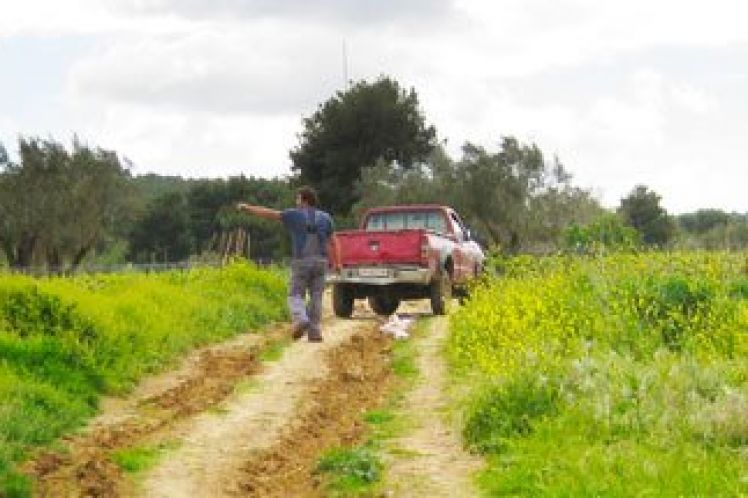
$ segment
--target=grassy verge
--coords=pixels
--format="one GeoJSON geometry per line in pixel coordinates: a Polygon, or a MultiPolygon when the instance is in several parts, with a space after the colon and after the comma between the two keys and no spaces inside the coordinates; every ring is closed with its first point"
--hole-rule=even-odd
{"type": "Polygon", "coordinates": [[[417,380],[419,374],[416,362],[418,352],[413,339],[430,328],[431,318],[417,322],[410,339],[397,341],[393,345],[391,365],[398,382],[384,407],[366,412],[362,418],[369,428],[370,437],[364,444],[353,448],[336,448],[324,454],[320,459],[317,466],[317,472],[323,476],[326,496],[333,498],[376,496],[382,483],[382,478],[386,471],[383,462],[384,447],[387,441],[396,437],[406,430],[409,422],[398,411],[404,397],[417,380]]]}
{"type": "Polygon", "coordinates": [[[168,451],[175,450],[178,446],[178,442],[172,441],[167,441],[154,446],[137,446],[116,451],[112,455],[112,459],[123,471],[133,474],[141,473],[154,467],[168,451]]]}
{"type": "Polygon", "coordinates": [[[274,362],[281,359],[286,349],[292,344],[292,340],[288,338],[273,340],[264,347],[260,353],[259,359],[264,362],[274,362]]]}
{"type": "Polygon", "coordinates": [[[452,316],[449,350],[453,375],[472,380],[470,401],[463,406],[463,435],[473,451],[486,456],[490,464],[478,481],[486,496],[738,496],[748,494],[748,306],[744,255],[656,254],[509,261],[505,276],[491,281],[477,291],[466,306],[452,316]]]}
{"type": "Polygon", "coordinates": [[[101,395],[127,392],[143,376],[172,366],[179,357],[194,347],[218,341],[285,317],[285,283],[280,274],[238,264],[222,269],[207,269],[149,275],[131,274],[35,279],[20,276],[0,275],[0,495],[23,496],[30,494],[30,485],[15,469],[16,464],[27,457],[33,448],[49,444],[60,436],[80,426],[95,413],[101,395]]]}

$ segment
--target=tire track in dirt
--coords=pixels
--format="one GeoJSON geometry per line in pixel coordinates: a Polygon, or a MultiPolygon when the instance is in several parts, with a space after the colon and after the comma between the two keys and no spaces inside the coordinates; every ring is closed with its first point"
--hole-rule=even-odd
{"type": "Polygon", "coordinates": [[[276,496],[314,496],[315,481],[312,470],[318,456],[327,447],[351,442],[362,433],[361,409],[378,401],[387,387],[389,344],[376,329],[377,322],[370,318],[332,322],[325,330],[325,343],[313,344],[302,341],[291,345],[280,360],[268,366],[255,380],[256,390],[235,397],[222,406],[222,413],[202,413],[178,429],[182,445],[146,476],[138,495],[151,497],[276,496]]]}
{"type": "Polygon", "coordinates": [[[421,497],[467,497],[478,496],[471,481],[472,474],[482,467],[481,459],[466,452],[463,448],[459,428],[446,420],[446,414],[450,401],[447,392],[446,366],[441,353],[448,331],[448,323],[445,317],[436,317],[427,333],[415,340],[418,351],[417,363],[419,374],[417,384],[406,396],[397,414],[415,427],[406,434],[390,442],[386,462],[388,468],[386,473],[385,496],[416,498],[421,497]]]}
{"type": "Polygon", "coordinates": [[[253,455],[243,468],[243,475],[239,482],[239,496],[284,497],[321,497],[320,480],[314,473],[319,456],[326,450],[340,446],[351,447],[363,442],[367,428],[361,417],[366,411],[382,404],[391,385],[393,376],[390,364],[391,340],[383,336],[375,326],[366,333],[357,333],[351,340],[329,352],[326,361],[331,374],[310,386],[308,399],[298,411],[293,423],[286,427],[281,437],[270,447],[253,455]]]}
{"type": "Polygon", "coordinates": [[[157,439],[175,423],[214,405],[232,394],[237,382],[260,371],[259,352],[270,343],[280,340],[288,335],[289,327],[280,325],[259,334],[244,334],[223,343],[195,351],[186,358],[179,369],[146,379],[128,398],[110,398],[102,401],[102,412],[81,432],[62,439],[66,451],[44,451],[28,462],[23,468],[34,480],[36,496],[54,497],[81,496],[114,497],[132,494],[129,484],[122,471],[111,459],[112,452],[146,441],[157,439]]]}

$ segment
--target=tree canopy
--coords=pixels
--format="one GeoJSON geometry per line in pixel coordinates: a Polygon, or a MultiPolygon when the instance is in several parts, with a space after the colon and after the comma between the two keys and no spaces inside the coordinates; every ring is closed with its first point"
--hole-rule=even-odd
{"type": "Polygon", "coordinates": [[[674,222],[665,209],[660,205],[661,197],[655,192],[642,185],[637,185],[630,194],[622,199],[617,212],[623,217],[625,223],[638,231],[644,244],[663,246],[670,242],[674,236],[676,227],[674,222]]]}
{"type": "Polygon", "coordinates": [[[20,164],[7,162],[0,179],[0,244],[7,260],[13,266],[26,267],[43,260],[49,267],[61,270],[65,264],[75,268],[115,224],[128,213],[127,180],[130,174],[122,165],[114,152],[87,146],[74,139],[71,152],[56,141],[22,137],[19,141],[20,164]]]}
{"type": "Polygon", "coordinates": [[[367,207],[398,203],[434,203],[451,205],[459,211],[465,222],[471,226],[484,244],[497,245],[509,252],[524,250],[544,251],[555,246],[559,240],[565,227],[572,222],[584,224],[597,217],[603,210],[588,192],[571,185],[571,177],[557,159],[548,162],[535,144],[523,144],[513,137],[503,137],[497,152],[489,152],[484,148],[469,143],[464,146],[462,158],[455,162],[439,147],[422,163],[411,169],[393,168],[383,162],[363,172],[356,189],[361,198],[353,210],[358,213],[367,207]]]}
{"type": "Polygon", "coordinates": [[[311,185],[317,189],[322,205],[336,214],[347,215],[353,205],[359,198],[354,188],[355,183],[360,179],[362,170],[373,166],[379,160],[407,169],[426,158],[436,145],[436,132],[434,126],[427,126],[420,109],[417,95],[414,89],[404,90],[397,81],[387,77],[381,77],[372,84],[361,80],[346,91],[340,91],[319,106],[312,116],[303,120],[303,130],[299,136],[300,143],[289,153],[293,163],[292,170],[297,173],[299,182],[311,185]]]}

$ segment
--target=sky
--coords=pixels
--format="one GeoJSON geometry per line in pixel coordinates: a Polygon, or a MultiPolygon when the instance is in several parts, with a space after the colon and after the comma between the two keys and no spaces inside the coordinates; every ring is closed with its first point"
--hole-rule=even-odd
{"type": "Polygon", "coordinates": [[[88,144],[114,150],[132,162],[132,172],[197,177],[256,176],[269,177],[290,175],[289,150],[297,145],[303,119],[350,81],[371,80],[387,74],[417,92],[424,115],[455,160],[467,141],[495,151],[503,135],[538,144],[549,159],[556,155],[579,186],[590,190],[605,206],[614,207],[639,183],[661,194],[663,206],[674,214],[708,207],[748,213],[748,28],[748,3],[736,0],[359,0],[0,0],[0,140],[13,155],[19,136],[39,136],[69,143],[75,133],[88,144]]]}

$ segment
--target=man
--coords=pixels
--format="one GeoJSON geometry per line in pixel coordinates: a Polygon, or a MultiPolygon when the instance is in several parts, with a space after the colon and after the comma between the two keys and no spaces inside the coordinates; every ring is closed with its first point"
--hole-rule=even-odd
{"type": "Polygon", "coordinates": [[[302,187],[296,191],[296,207],[281,211],[242,203],[237,204],[237,209],[268,219],[282,222],[291,237],[292,247],[291,276],[288,301],[293,323],[292,332],[293,339],[299,339],[306,333],[310,342],[322,342],[321,328],[322,296],[324,291],[328,257],[330,250],[335,270],[339,272],[341,264],[340,248],[334,232],[334,224],[332,218],[328,213],[317,209],[317,194],[311,187],[302,187]],[[305,305],[306,292],[309,292],[309,302],[305,305]]]}

